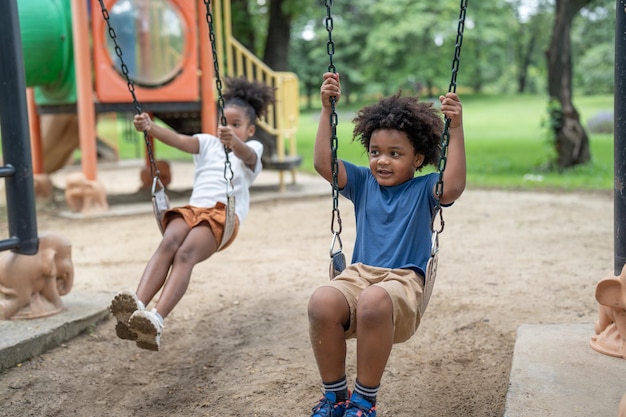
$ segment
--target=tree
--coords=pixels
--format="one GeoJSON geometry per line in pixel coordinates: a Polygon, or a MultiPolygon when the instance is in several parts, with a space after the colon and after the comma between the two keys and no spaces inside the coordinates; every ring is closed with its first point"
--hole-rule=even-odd
{"type": "Polygon", "coordinates": [[[248,4],[248,0],[231,0],[232,20],[232,30],[233,36],[247,48],[252,51],[255,51],[256,35],[255,30],[254,32],[255,23],[248,4]]]}
{"type": "Polygon", "coordinates": [[[573,65],[576,70],[573,79],[574,90],[583,94],[614,94],[614,73],[613,69],[615,65],[615,30],[607,30],[607,28],[616,28],[615,0],[601,0],[594,9],[587,8],[581,12],[580,17],[577,21],[572,33],[573,65]]]}
{"type": "Polygon", "coordinates": [[[290,0],[270,0],[268,27],[263,60],[270,68],[279,71],[286,71],[288,67],[288,54],[291,35],[291,25],[293,18],[293,13],[290,6],[290,0]]]}
{"type": "Polygon", "coordinates": [[[524,0],[509,0],[516,21],[515,28],[515,35],[512,40],[514,48],[517,90],[518,93],[524,93],[529,91],[529,73],[532,67],[536,67],[542,56],[541,45],[547,43],[549,32],[541,29],[547,27],[552,17],[551,9],[552,5],[545,1],[540,1],[535,4],[534,10],[530,11],[523,7],[524,0]]]}
{"type": "Polygon", "coordinates": [[[590,162],[591,156],[588,136],[580,121],[580,116],[573,104],[572,95],[572,70],[571,35],[572,22],[581,9],[594,0],[556,0],[555,17],[550,44],[547,54],[548,72],[548,91],[551,102],[558,102],[558,109],[552,113],[552,126],[554,131],[557,156],[557,166],[559,170],[590,162]]]}

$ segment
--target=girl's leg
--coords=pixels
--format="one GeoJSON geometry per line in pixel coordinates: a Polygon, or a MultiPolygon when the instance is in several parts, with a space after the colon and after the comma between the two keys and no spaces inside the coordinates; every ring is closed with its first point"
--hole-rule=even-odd
{"type": "Polygon", "coordinates": [[[328,286],[318,288],[310,298],[308,306],[309,328],[310,340],[322,381],[326,382],[337,381],[345,376],[346,344],[344,334],[344,326],[348,324],[350,317],[349,305],[343,294],[337,289],[328,286]]]}
{"type": "Polygon", "coordinates": [[[169,314],[185,293],[188,287],[193,268],[196,264],[209,258],[217,249],[217,243],[210,227],[203,223],[191,229],[178,249],[174,254],[171,264],[171,270],[169,276],[166,281],[156,307],[159,314],[164,318],[169,314]]]}
{"type": "Polygon", "coordinates": [[[376,286],[371,286],[364,290],[360,296],[357,308],[357,380],[365,386],[374,387],[379,385],[388,359],[392,349],[394,333],[393,314],[393,306],[392,301],[386,290],[376,286]]]}
{"type": "Polygon", "coordinates": [[[138,297],[146,307],[164,284],[171,265],[177,252],[190,231],[189,227],[181,217],[176,217],[169,222],[165,231],[161,242],[146,266],[138,286],[136,293],[138,297]]]}

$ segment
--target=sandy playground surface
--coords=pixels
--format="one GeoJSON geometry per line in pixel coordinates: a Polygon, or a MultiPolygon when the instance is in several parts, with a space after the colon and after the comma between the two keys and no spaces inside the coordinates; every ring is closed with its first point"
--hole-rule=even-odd
{"type": "MultiPolygon", "coordinates": [[[[187,294],[167,320],[160,353],[140,349],[132,342],[116,339],[113,318],[55,349],[0,374],[0,416],[212,416],[307,417],[322,391],[308,337],[306,307],[311,292],[327,279],[331,205],[330,190],[327,196],[254,203],[234,245],[196,267],[187,294]]],[[[439,271],[434,293],[420,329],[410,341],[394,346],[379,393],[379,416],[467,417],[502,417],[517,327],[526,323],[592,323],[596,318],[595,283],[613,272],[613,198],[608,193],[540,193],[485,191],[469,189],[453,207],[444,211],[446,226],[441,238],[439,271]]],[[[151,214],[90,219],[61,218],[51,207],[38,210],[39,231],[59,231],[72,241],[75,282],[73,291],[108,292],[135,287],[145,265],[161,238],[151,214]]],[[[342,198],[340,205],[344,225],[343,240],[349,256],[354,235],[351,204],[342,198]]],[[[355,374],[355,344],[349,341],[348,376],[352,386],[355,374]]],[[[6,228],[6,218],[1,217],[0,228],[6,228]]]]}

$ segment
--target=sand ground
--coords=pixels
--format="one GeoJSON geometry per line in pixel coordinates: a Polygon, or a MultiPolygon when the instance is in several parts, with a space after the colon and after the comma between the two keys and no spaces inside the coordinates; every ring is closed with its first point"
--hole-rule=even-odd
{"type": "MultiPolygon", "coordinates": [[[[306,313],[307,299],[315,288],[327,280],[331,203],[329,195],[255,201],[234,245],[196,267],[187,294],[167,320],[160,353],[141,350],[134,343],[116,339],[113,319],[106,320],[86,333],[34,359],[0,373],[0,416],[228,416],[307,416],[320,394],[320,381],[309,344],[306,313]]],[[[394,346],[379,393],[379,416],[494,417],[503,415],[516,330],[523,323],[593,323],[598,316],[594,292],[597,281],[613,273],[613,196],[600,193],[537,193],[476,190],[469,188],[455,205],[444,212],[446,224],[442,237],[437,283],[421,327],[410,341],[394,346]]],[[[57,202],[38,209],[38,229],[61,232],[72,241],[76,291],[109,292],[135,287],[145,265],[161,238],[151,214],[80,219],[59,216],[64,202],[57,202]]],[[[350,203],[343,199],[339,202],[344,222],[343,241],[349,256],[354,235],[354,223],[350,203]]],[[[355,344],[348,342],[348,377],[352,384],[355,374],[355,344]]],[[[127,173],[121,180],[110,174],[112,194],[117,186],[134,187],[127,173]]],[[[317,179],[299,176],[301,184],[317,179]]],[[[0,219],[0,231],[7,227],[4,217],[0,219]]]]}

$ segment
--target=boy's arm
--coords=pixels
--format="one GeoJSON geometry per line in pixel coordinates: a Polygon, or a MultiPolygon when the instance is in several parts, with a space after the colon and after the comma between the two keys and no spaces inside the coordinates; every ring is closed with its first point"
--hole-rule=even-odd
{"type": "Polygon", "coordinates": [[[134,116],[134,125],[137,131],[141,132],[146,131],[151,136],[168,145],[176,148],[184,152],[192,154],[197,154],[199,151],[199,142],[196,137],[187,135],[180,134],[174,130],[160,126],[153,122],[149,115],[145,113],[134,116]]]}
{"type": "MultiPolygon", "coordinates": [[[[315,140],[314,153],[314,166],[317,172],[325,179],[329,182],[332,182],[332,161],[331,138],[332,134],[331,125],[331,116],[332,110],[330,98],[335,97],[338,103],[341,93],[340,88],[339,77],[337,74],[328,72],[324,74],[324,80],[321,89],[321,96],[322,108],[315,140]]],[[[339,188],[345,187],[347,179],[345,168],[342,161],[338,160],[338,166],[337,179],[339,188]]]]}
{"type": "Polygon", "coordinates": [[[464,141],[464,137],[462,113],[462,105],[459,98],[456,93],[447,93],[446,96],[441,96],[440,100],[442,104],[442,112],[450,119],[449,128],[449,139],[447,159],[446,165],[443,176],[443,194],[440,198],[441,204],[450,204],[460,197],[464,190],[466,185],[466,157],[464,141]]]}

